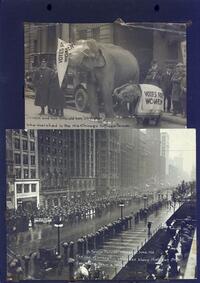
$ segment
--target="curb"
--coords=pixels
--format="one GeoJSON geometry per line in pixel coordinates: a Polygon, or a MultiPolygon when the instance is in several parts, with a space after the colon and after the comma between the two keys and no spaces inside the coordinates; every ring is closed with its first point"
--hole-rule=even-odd
{"type": "Polygon", "coordinates": [[[172,123],[176,123],[184,126],[188,126],[187,125],[186,119],[178,117],[170,116],[168,116],[162,115],[161,120],[166,121],[172,123]]]}

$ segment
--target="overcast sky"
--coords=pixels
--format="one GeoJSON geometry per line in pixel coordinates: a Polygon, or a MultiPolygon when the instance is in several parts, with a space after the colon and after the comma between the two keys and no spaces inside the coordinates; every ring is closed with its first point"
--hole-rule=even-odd
{"type": "Polygon", "coordinates": [[[183,158],[183,169],[189,173],[190,175],[192,168],[193,165],[197,166],[196,165],[196,133],[195,129],[162,129],[161,132],[167,132],[169,135],[169,156],[170,158],[174,158],[176,156],[182,156],[183,158]]]}

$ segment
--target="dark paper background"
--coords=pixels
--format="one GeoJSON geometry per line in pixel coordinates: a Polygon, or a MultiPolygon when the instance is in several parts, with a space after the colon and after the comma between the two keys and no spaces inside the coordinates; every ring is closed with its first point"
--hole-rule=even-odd
{"type": "MultiPolygon", "coordinates": [[[[188,93],[187,97],[188,117],[188,127],[193,127],[197,129],[197,157],[200,151],[200,59],[200,0],[161,0],[157,1],[151,0],[72,0],[51,0],[47,1],[39,0],[0,0],[0,279],[5,283],[6,265],[6,226],[4,218],[5,206],[6,180],[5,157],[5,128],[24,128],[24,102],[23,91],[24,79],[23,22],[29,21],[34,22],[72,22],[76,23],[83,22],[112,22],[118,18],[122,18],[126,22],[184,22],[188,22],[187,36],[188,58],[187,70],[188,72],[188,93]],[[51,10],[47,10],[47,4],[51,4],[51,10]],[[155,5],[159,5],[159,11],[155,10],[155,5]]],[[[197,158],[197,190],[198,192],[200,166],[197,158]]],[[[197,207],[199,213],[200,208],[197,207]]]]}

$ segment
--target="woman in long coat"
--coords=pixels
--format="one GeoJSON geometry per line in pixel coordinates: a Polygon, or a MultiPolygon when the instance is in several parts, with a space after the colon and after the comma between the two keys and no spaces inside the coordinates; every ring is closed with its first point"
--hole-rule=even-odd
{"type": "Polygon", "coordinates": [[[54,70],[52,70],[50,78],[49,87],[49,97],[48,106],[52,115],[61,116],[61,117],[64,116],[64,101],[64,92],[62,88],[60,87],[58,77],[57,69],[55,63],[54,65],[54,70]]]}

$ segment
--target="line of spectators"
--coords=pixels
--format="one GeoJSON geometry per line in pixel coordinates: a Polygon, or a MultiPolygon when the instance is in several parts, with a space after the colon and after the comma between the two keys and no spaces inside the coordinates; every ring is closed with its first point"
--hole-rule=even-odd
{"type": "Polygon", "coordinates": [[[178,63],[173,69],[170,65],[166,65],[162,70],[159,66],[156,60],[153,60],[150,68],[143,83],[152,84],[158,86],[163,90],[164,96],[164,111],[168,112],[172,111],[173,115],[181,114],[184,118],[186,115],[186,67],[183,63],[178,63]]]}

